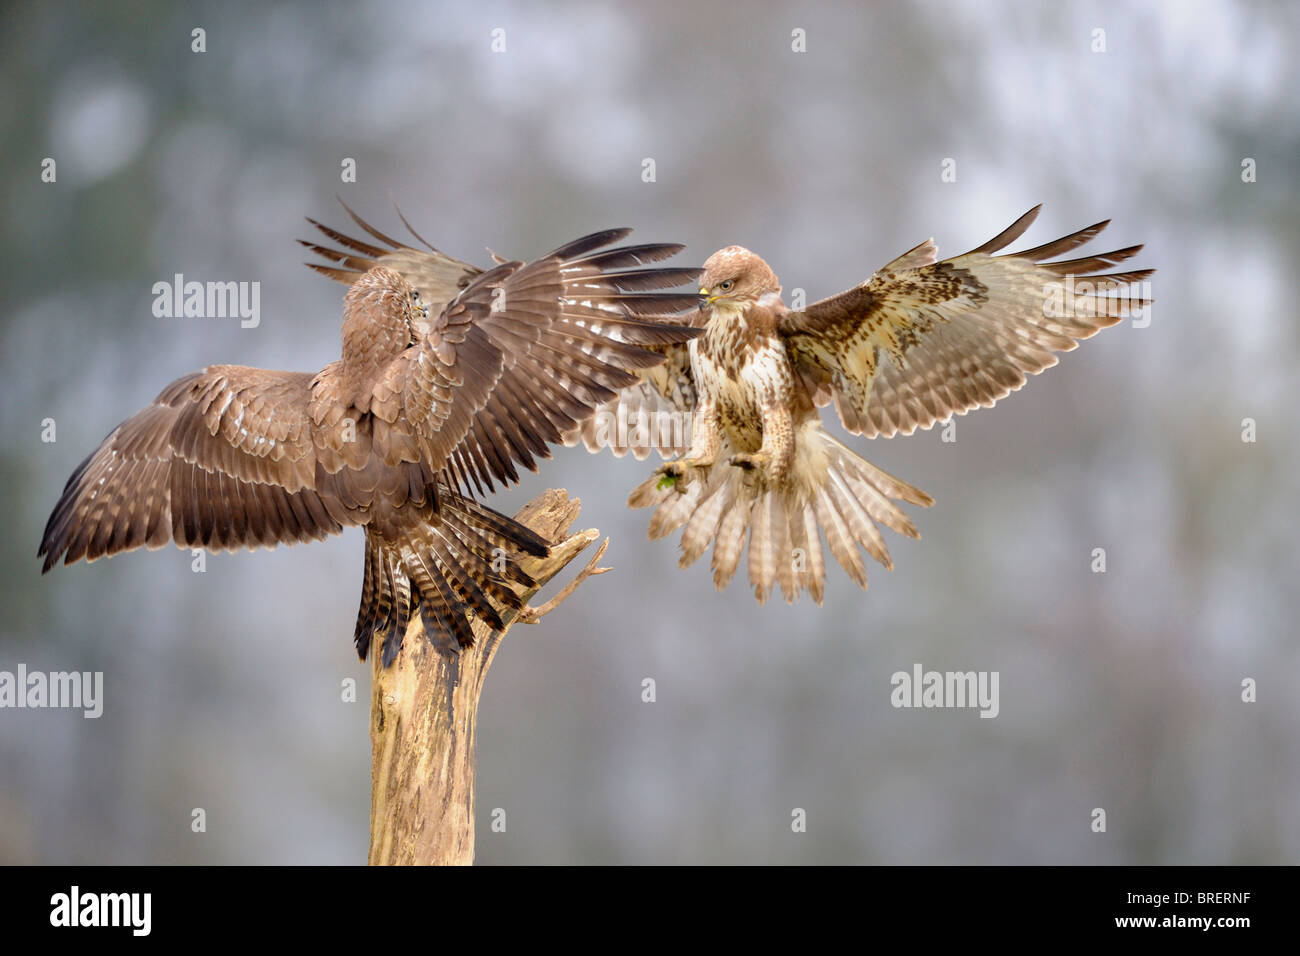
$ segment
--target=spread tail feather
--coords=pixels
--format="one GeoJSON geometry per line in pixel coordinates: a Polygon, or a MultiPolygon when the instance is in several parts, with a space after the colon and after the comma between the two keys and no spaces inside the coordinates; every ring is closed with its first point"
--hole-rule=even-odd
{"type": "MultiPolygon", "coordinates": [[[[894,565],[878,525],[915,539],[921,537],[914,523],[895,502],[900,501],[926,506],[934,503],[929,495],[867,462],[812,421],[797,433],[796,464],[790,479],[774,486],[764,476],[721,463],[699,471],[687,480],[669,484],[657,473],[632,491],[628,501],[631,508],[655,507],[649,526],[652,540],[682,529],[680,567],[690,566],[713,544],[712,567],[716,588],[723,591],[737,570],[748,537],[748,575],[760,605],[766,601],[777,585],[789,604],[806,590],[819,605],[823,601],[825,569],[822,540],[858,587],[867,588],[867,574],[859,547],[888,570],[894,565]]],[[[725,463],[735,451],[724,442],[716,461],[725,463]]]]}
{"type": "Polygon", "coordinates": [[[360,658],[365,661],[373,643],[382,636],[382,665],[387,668],[397,656],[411,617],[418,612],[429,640],[442,654],[453,654],[475,642],[470,619],[482,620],[495,630],[505,629],[502,611],[522,609],[521,591],[536,587],[536,582],[517,564],[518,555],[546,556],[550,544],[521,523],[441,487],[437,511],[428,510],[401,527],[395,536],[385,536],[368,527],[361,601],[355,631],[355,643],[360,658]]]}

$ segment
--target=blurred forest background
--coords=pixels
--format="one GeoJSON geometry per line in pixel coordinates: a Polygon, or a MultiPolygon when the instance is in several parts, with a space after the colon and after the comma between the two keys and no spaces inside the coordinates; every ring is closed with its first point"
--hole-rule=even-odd
{"type": "Polygon", "coordinates": [[[354,863],[365,861],[369,788],[368,674],[350,645],[361,580],[361,532],[309,547],[209,557],[203,575],[174,547],[40,574],[35,547],[65,479],[99,440],[179,375],[212,362],[313,370],[336,358],[342,288],[303,268],[304,215],[346,227],[336,196],[396,235],[393,200],[430,242],[463,259],[536,255],[592,229],[630,224],[638,240],[687,242],[686,265],[731,242],[753,247],[810,300],[845,289],[929,235],[950,256],[982,243],[1035,203],[1046,203],[1029,246],[1113,216],[1099,249],[1146,242],[1135,267],[1157,267],[1151,326],[1109,329],[993,410],[958,419],[955,444],[934,431],[852,447],[938,499],[933,510],[912,509],[925,541],[889,537],[896,570],[873,567],[867,594],[831,568],[826,603],[758,607],[741,579],[717,595],[705,562],[679,572],[675,542],[646,542],[646,513],[626,510],[625,495],[653,465],[568,450],[493,504],[509,512],[548,486],[582,497],[579,525],[611,534],[613,574],[588,582],[560,613],[511,634],[486,686],[479,735],[479,860],[484,863],[1294,863],[1300,860],[1299,593],[1295,278],[1300,260],[1300,7],[1268,3],[568,4],[340,3],[317,5],[7,3],[0,15],[0,113],[4,281],[0,293],[0,496],[4,518],[0,670],[104,670],[106,703],[98,721],[71,711],[0,710],[0,863],[354,863]],[[892,709],[889,676],[918,662],[928,669],[1000,671],[1001,715],[892,709]],[[173,277],[261,282],[261,323],[153,317],[151,285],[173,277]],[[1107,810],[1107,833],[1090,832],[1092,808],[1107,810]],[[43,158],[57,159],[57,183],[40,182],[43,158]],[[1258,680],[1259,702],[1241,702],[1244,678],[1258,680]],[[194,807],[207,810],[207,833],[190,832],[194,807]],[[488,830],[494,808],[507,811],[506,833],[488,830]],[[347,677],[358,680],[359,702],[340,700],[347,677]],[[57,443],[41,442],[44,418],[57,420],[57,443]],[[340,182],[344,158],[356,159],[357,182],[340,182]],[[793,809],[807,810],[807,833],[792,833],[793,809]],[[1257,421],[1258,442],[1242,442],[1242,419],[1257,421]],[[1107,549],[1107,573],[1091,572],[1096,547],[1107,549]],[[191,52],[193,28],[206,30],[206,53],[191,52]],[[642,702],[642,679],[656,680],[657,702],[642,702]]]}

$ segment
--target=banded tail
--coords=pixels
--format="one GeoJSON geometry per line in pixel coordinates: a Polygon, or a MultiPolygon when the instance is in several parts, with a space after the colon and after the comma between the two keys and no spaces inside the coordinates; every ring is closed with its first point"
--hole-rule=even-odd
{"type": "Polygon", "coordinates": [[[791,478],[773,487],[764,475],[726,464],[737,450],[724,439],[715,465],[685,481],[671,486],[657,473],[632,491],[627,503],[633,508],[654,507],[648,536],[656,540],[682,528],[680,567],[689,567],[713,544],[712,567],[716,589],[724,590],[738,568],[748,531],[748,574],[760,605],[766,601],[776,583],[789,604],[805,589],[819,605],[823,602],[825,569],[822,538],[845,571],[864,590],[868,576],[858,546],[889,570],[894,565],[877,524],[918,540],[919,532],[895,500],[929,507],[934,501],[929,495],[870,464],[828,433],[815,418],[800,427],[796,440],[796,462],[791,478]]]}
{"type": "Polygon", "coordinates": [[[535,588],[537,583],[518,564],[520,554],[545,557],[551,544],[521,523],[442,486],[439,490],[439,508],[419,514],[396,513],[394,527],[367,527],[363,587],[355,634],[356,649],[364,661],[373,642],[383,637],[382,664],[387,668],[398,655],[411,616],[419,612],[428,638],[441,653],[452,654],[475,643],[470,618],[477,618],[496,631],[506,628],[501,614],[524,607],[520,592],[535,588]]]}

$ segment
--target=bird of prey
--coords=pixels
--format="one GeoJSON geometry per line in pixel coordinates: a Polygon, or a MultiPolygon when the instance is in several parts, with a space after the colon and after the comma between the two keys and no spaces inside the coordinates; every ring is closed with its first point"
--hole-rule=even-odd
{"type": "Polygon", "coordinates": [[[787,602],[806,589],[819,604],[824,596],[823,540],[852,579],[864,589],[868,579],[858,546],[888,569],[893,563],[877,524],[914,538],[920,534],[896,501],[931,506],[931,496],[865,461],[824,429],[818,409],[833,401],[846,430],[867,437],[905,435],[995,402],[1058,361],[1056,356],[1148,303],[1130,288],[1155,270],[1103,272],[1137,254],[1141,245],[1081,258],[1051,261],[1098,236],[1108,220],[1023,252],[994,255],[1021,236],[1040,212],[1036,206],[991,240],[966,254],[940,262],[930,239],[889,263],[859,286],[795,312],[785,307],[776,275],[758,255],[738,246],[725,247],[706,260],[697,322],[705,333],[683,346],[669,346],[667,363],[644,372],[642,379],[565,438],[645,455],[647,443],[601,434],[596,423],[637,422],[633,432],[683,456],[664,465],[629,496],[631,507],[655,507],[649,528],[651,539],[682,529],[680,566],[690,566],[711,545],[715,586],[722,591],[737,570],[748,531],[750,582],[761,604],[777,582],[787,602]],[[665,415],[690,416],[690,430],[663,431],[665,415]]]}
{"type": "Polygon", "coordinates": [[[150,405],[117,427],[72,475],[49,519],[39,551],[45,567],[173,542],[182,547],[221,551],[322,539],[352,525],[365,528],[364,581],[354,640],[361,659],[382,636],[384,667],[396,657],[410,617],[418,611],[434,645],[447,654],[472,643],[471,616],[503,629],[496,605],[520,609],[519,590],[535,586],[516,561],[520,554],[545,556],[551,543],[477,500],[499,483],[518,482],[517,465],[536,471],[536,459],[664,356],[651,348],[683,343],[699,333],[671,315],[699,303],[696,293],[660,291],[698,280],[700,269],[643,266],[679,253],[680,244],[610,246],[628,236],[627,228],[594,233],[528,263],[501,259],[488,271],[390,239],[353,215],[359,226],[384,245],[374,246],[313,222],[344,249],[303,243],[334,264],[314,267],[350,286],[344,297],[341,359],[312,374],[216,364],[174,381],[150,405]]]}

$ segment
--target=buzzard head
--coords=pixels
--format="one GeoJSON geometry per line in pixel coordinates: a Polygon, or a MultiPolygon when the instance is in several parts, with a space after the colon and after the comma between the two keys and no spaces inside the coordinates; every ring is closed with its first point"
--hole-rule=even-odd
{"type": "Polygon", "coordinates": [[[705,261],[700,291],[706,304],[726,310],[745,309],[768,293],[779,293],[781,287],[775,274],[761,257],[740,246],[730,246],[716,252],[705,261]]]}
{"type": "Polygon", "coordinates": [[[356,315],[378,326],[397,323],[409,330],[411,341],[415,340],[415,330],[428,321],[428,307],[422,303],[419,291],[410,285],[402,275],[386,267],[376,266],[358,278],[345,296],[345,316],[356,315]]]}
{"type": "Polygon", "coordinates": [[[371,392],[388,364],[416,341],[418,323],[425,320],[428,309],[421,304],[419,294],[401,274],[385,267],[376,266],[365,273],[354,282],[345,296],[341,363],[342,399],[362,412],[368,411],[371,392]]]}

